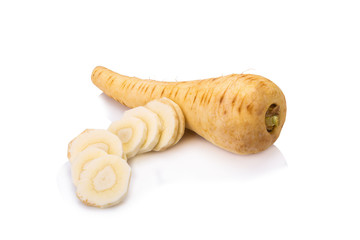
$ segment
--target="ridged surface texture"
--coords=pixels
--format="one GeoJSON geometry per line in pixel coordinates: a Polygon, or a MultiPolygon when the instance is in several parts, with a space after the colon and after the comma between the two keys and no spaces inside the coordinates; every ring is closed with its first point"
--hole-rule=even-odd
{"type": "Polygon", "coordinates": [[[181,82],[162,82],[151,80],[147,80],[121,75],[103,67],[96,67],[91,76],[93,83],[107,95],[113,98],[122,104],[132,108],[144,105],[151,100],[166,97],[172,100],[179,105],[184,114],[187,128],[195,132],[207,140],[224,149],[239,154],[248,154],[263,151],[274,143],[278,137],[284,124],[287,112],[285,97],[280,88],[271,81],[259,75],[247,74],[233,74],[216,78],[181,82]],[[265,113],[272,104],[279,106],[279,125],[270,132],[267,131],[265,123],[265,113]]]}

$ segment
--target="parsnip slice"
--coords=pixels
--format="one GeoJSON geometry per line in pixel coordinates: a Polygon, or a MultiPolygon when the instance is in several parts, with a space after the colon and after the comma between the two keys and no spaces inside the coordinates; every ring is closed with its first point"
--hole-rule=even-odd
{"type": "Polygon", "coordinates": [[[95,159],[87,163],[80,175],[80,180],[78,181],[76,194],[81,201],[87,205],[103,208],[112,206],[117,204],[123,200],[127,192],[131,174],[131,169],[125,160],[116,155],[106,155],[95,159]]]}
{"type": "Polygon", "coordinates": [[[135,156],[139,151],[141,147],[144,143],[146,139],[147,135],[147,127],[145,123],[141,119],[134,117],[125,117],[117,121],[113,121],[107,130],[113,133],[119,137],[123,144],[123,149],[128,159],[135,156]]]}
{"type": "Polygon", "coordinates": [[[150,110],[144,107],[140,106],[129,110],[124,113],[124,118],[127,117],[135,117],[140,119],[146,124],[147,130],[147,134],[146,139],[144,143],[140,148],[139,152],[137,153],[142,153],[151,151],[157,144],[159,140],[160,136],[161,126],[161,122],[157,114],[156,114],[150,110]]]}
{"type": "Polygon", "coordinates": [[[107,154],[108,153],[103,150],[96,147],[89,147],[77,154],[71,166],[71,170],[72,178],[74,185],[77,186],[80,178],[80,175],[84,168],[87,163],[97,158],[107,155],[107,154]]]}
{"type": "Polygon", "coordinates": [[[163,97],[164,98],[160,98],[159,101],[171,105],[177,114],[178,118],[178,129],[177,136],[173,144],[174,145],[183,137],[185,130],[185,118],[183,113],[181,109],[178,104],[177,104],[169,98],[163,97]]]}
{"type": "Polygon", "coordinates": [[[158,100],[154,100],[149,102],[144,106],[149,109],[155,113],[159,116],[162,124],[162,130],[159,141],[153,150],[156,151],[162,151],[166,149],[174,143],[176,139],[178,131],[179,123],[178,117],[175,111],[171,105],[162,102],[158,100]]]}
{"type": "Polygon", "coordinates": [[[68,157],[70,162],[72,163],[74,158],[79,153],[89,147],[96,147],[101,149],[105,151],[109,154],[119,155],[124,158],[127,158],[123,151],[122,144],[120,140],[117,136],[110,132],[106,130],[100,129],[86,129],[69,143],[68,148],[68,157]]]}

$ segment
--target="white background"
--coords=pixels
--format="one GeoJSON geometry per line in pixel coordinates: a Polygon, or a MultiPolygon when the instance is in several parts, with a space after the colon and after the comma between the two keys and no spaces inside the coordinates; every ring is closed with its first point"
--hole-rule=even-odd
{"type": "Polygon", "coordinates": [[[360,19],[358,1],[225,1],[32,1],[0,1],[1,130],[0,201],[0,239],[158,239],[360,239],[360,234],[360,127],[359,98],[360,36],[359,25],[360,19]],[[111,121],[120,117],[126,108],[106,97],[91,82],[90,77],[93,67],[101,65],[126,75],[170,81],[192,80],[242,72],[260,74],[274,81],[285,93],[288,106],[288,116],[280,137],[274,146],[259,154],[248,156],[238,156],[219,149],[191,132],[187,132],[179,144],[166,152],[144,154],[133,159],[130,163],[133,173],[128,196],[122,204],[108,209],[97,209],[85,206],[77,200],[70,178],[70,168],[66,155],[68,142],[86,128],[107,128],[111,121]]]}

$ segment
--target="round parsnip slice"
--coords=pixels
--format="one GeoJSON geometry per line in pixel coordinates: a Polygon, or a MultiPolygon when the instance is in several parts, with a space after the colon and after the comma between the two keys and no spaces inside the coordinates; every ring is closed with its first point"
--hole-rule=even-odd
{"type": "Polygon", "coordinates": [[[154,147],[153,151],[161,151],[166,149],[174,143],[176,139],[178,131],[178,123],[179,125],[178,117],[175,111],[171,105],[162,102],[157,100],[154,100],[149,102],[144,106],[149,109],[155,113],[159,116],[162,124],[162,130],[158,144],[154,147]]]}
{"type": "Polygon", "coordinates": [[[140,119],[146,124],[147,130],[147,134],[146,139],[144,143],[140,148],[139,152],[137,153],[142,153],[151,151],[159,141],[161,128],[161,122],[157,114],[146,108],[142,106],[141,106],[129,110],[124,113],[124,117],[135,117],[140,119]]]}
{"type": "Polygon", "coordinates": [[[169,98],[163,97],[164,98],[160,98],[159,101],[171,105],[177,114],[179,122],[177,136],[173,144],[174,145],[181,139],[184,134],[185,128],[185,118],[183,113],[181,109],[178,104],[177,104],[169,98]]]}
{"type": "Polygon", "coordinates": [[[86,164],[94,159],[107,155],[107,154],[108,153],[103,150],[96,147],[89,147],[82,151],[74,157],[73,162],[71,166],[71,170],[72,178],[74,185],[77,186],[79,181],[81,172],[83,171],[86,164]]]}
{"type": "Polygon", "coordinates": [[[121,156],[126,159],[126,157],[123,151],[121,140],[114,134],[106,130],[98,129],[87,129],[84,131],[70,142],[68,146],[68,157],[71,163],[73,163],[75,157],[79,153],[89,147],[96,147],[103,150],[109,154],[112,154],[121,156]]]}
{"type": "Polygon", "coordinates": [[[87,163],[80,175],[80,179],[77,185],[77,196],[81,201],[87,205],[102,208],[113,206],[117,204],[123,200],[127,192],[131,174],[131,169],[127,162],[119,156],[115,155],[106,155],[99,158],[97,158],[87,163]]]}
{"type": "Polygon", "coordinates": [[[125,117],[120,120],[115,121],[109,126],[108,131],[113,133],[119,137],[123,144],[123,149],[128,159],[136,155],[145,141],[147,136],[147,128],[145,123],[141,119],[134,117],[125,117]]]}

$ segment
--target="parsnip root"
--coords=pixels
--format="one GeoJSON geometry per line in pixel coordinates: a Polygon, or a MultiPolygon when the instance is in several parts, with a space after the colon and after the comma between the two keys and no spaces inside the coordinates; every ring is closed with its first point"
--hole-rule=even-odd
{"type": "Polygon", "coordinates": [[[183,82],[159,82],[152,80],[143,80],[138,78],[121,75],[103,67],[96,67],[91,76],[93,83],[108,95],[123,104],[131,108],[142,106],[152,100],[167,97],[179,105],[184,114],[187,128],[194,131],[212,143],[226,150],[240,154],[256,153],[265,150],[275,142],[279,135],[284,124],[287,112],[285,97],[279,87],[269,80],[261,76],[249,74],[233,74],[216,78],[183,82]],[[266,114],[270,108],[277,109],[277,119],[275,124],[269,128],[266,118],[266,114]]]}

